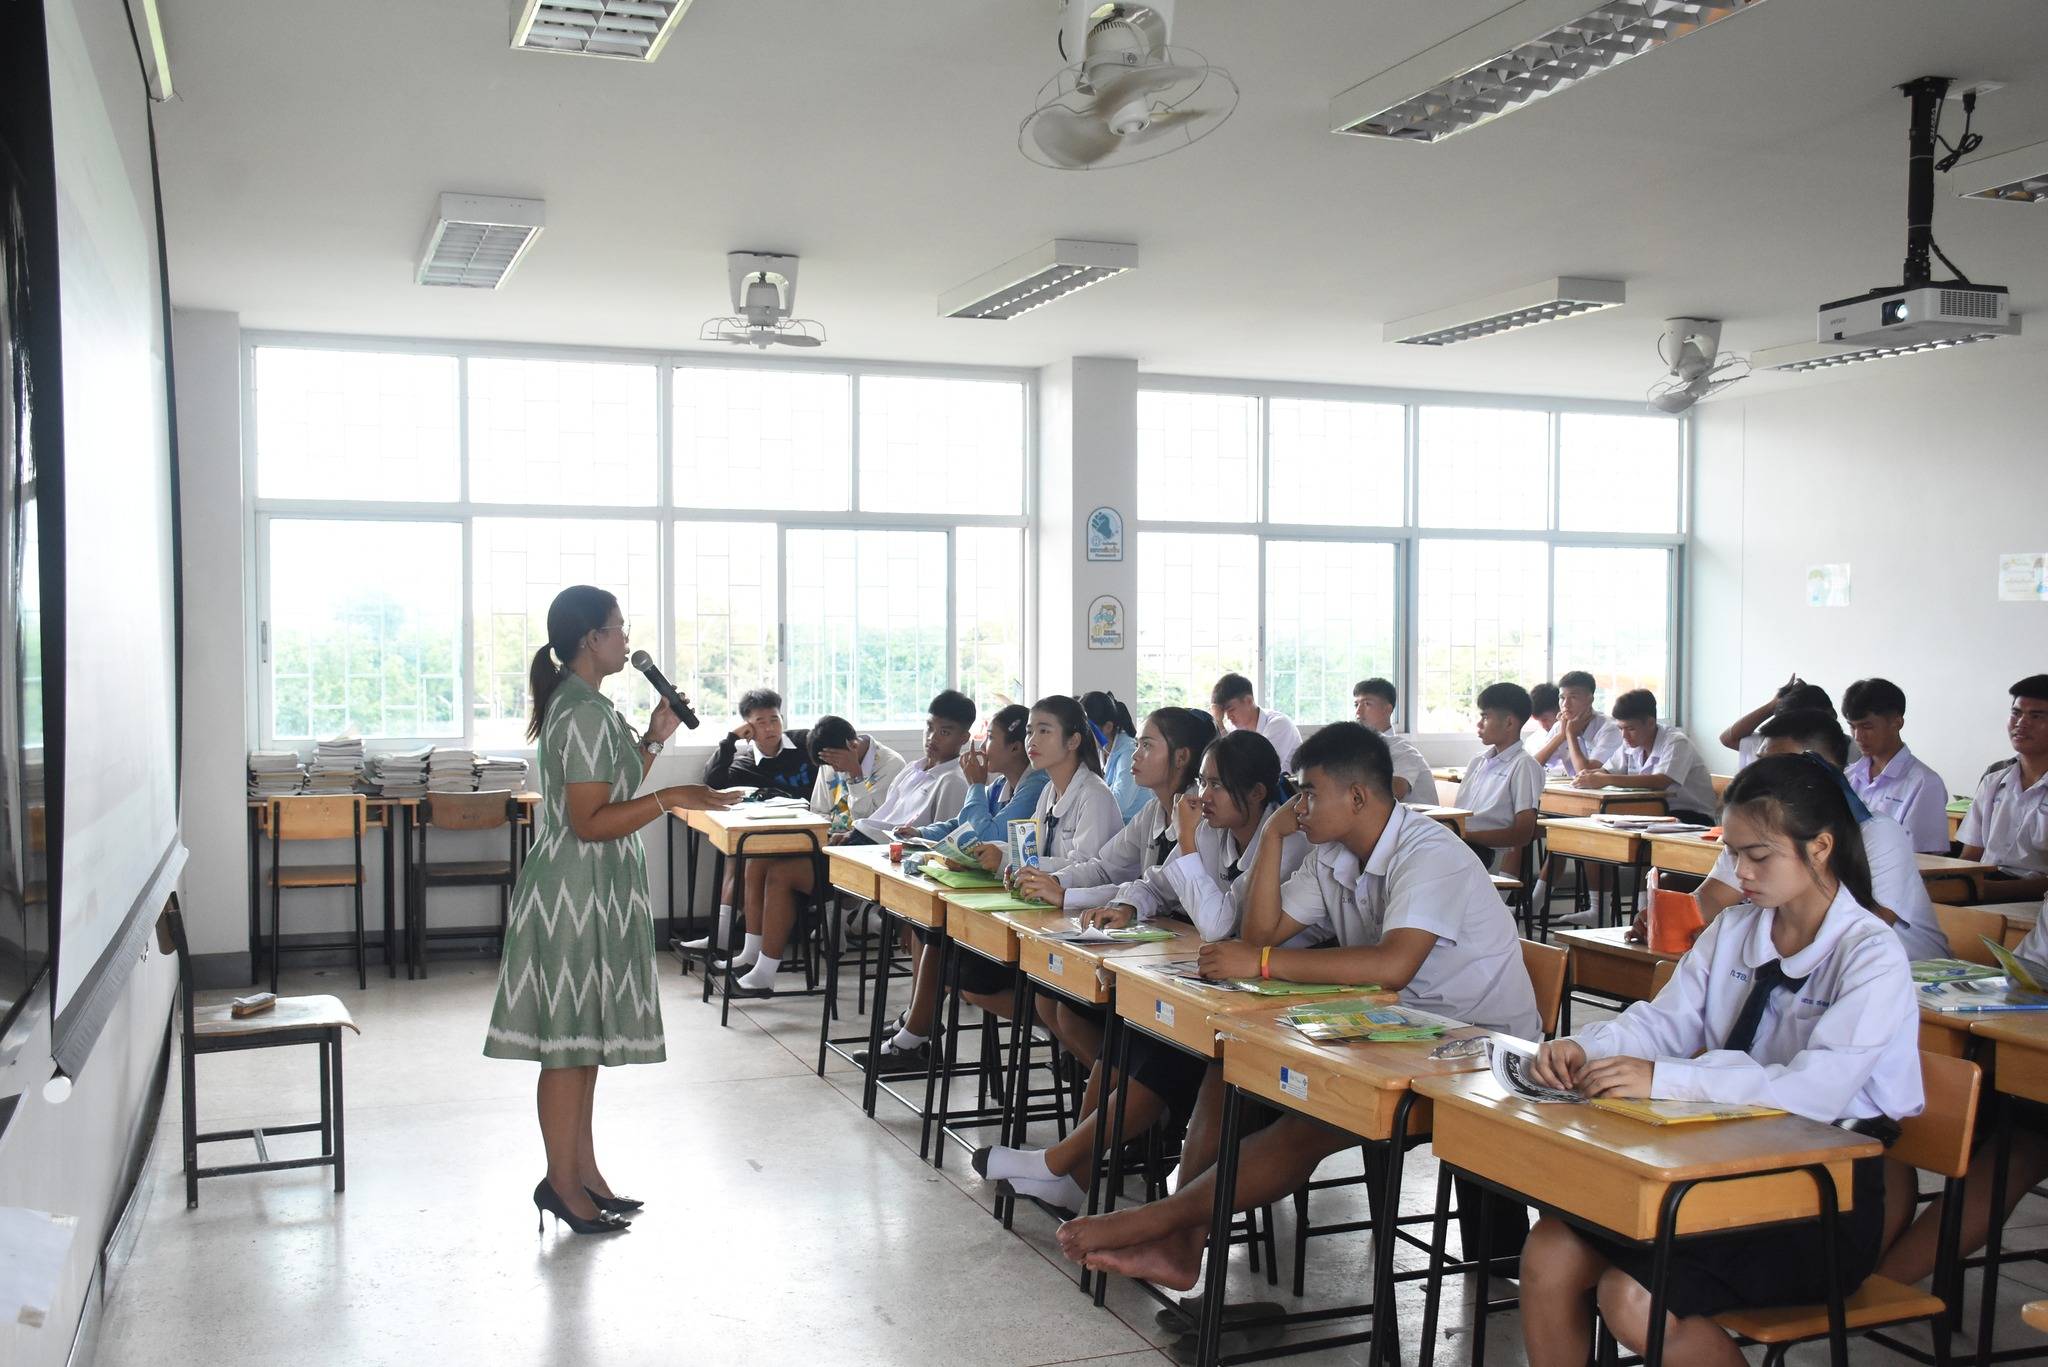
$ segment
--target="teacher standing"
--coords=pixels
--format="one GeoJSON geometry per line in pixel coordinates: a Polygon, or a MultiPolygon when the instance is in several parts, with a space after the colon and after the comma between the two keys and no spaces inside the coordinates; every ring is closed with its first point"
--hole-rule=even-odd
{"type": "Polygon", "coordinates": [[[534,1204],[580,1234],[622,1232],[642,1202],[614,1194],[596,1164],[591,1120],[598,1067],[665,1060],[649,892],[639,831],[675,808],[725,808],[737,798],[700,786],[671,787],[637,798],[632,795],[679,720],[665,702],[657,704],[640,738],[600,691],[601,680],[626,668],[629,638],[614,594],[579,584],[558,592],[547,614],[548,643],[535,653],[530,672],[531,717],[526,736],[538,742],[542,797],[535,842],[514,889],[495,1003],[483,1053],[491,1057],[540,1062],[537,1107],[549,1171],[533,1191],[534,1204]]]}

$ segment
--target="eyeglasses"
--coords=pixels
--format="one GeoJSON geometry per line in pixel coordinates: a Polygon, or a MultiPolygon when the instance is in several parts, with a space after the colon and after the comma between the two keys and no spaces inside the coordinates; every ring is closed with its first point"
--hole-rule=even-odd
{"type": "Polygon", "coordinates": [[[616,632],[623,638],[629,637],[630,629],[626,624],[608,625],[596,629],[601,633],[616,632]]]}
{"type": "Polygon", "coordinates": [[[1220,777],[1198,776],[1195,781],[1194,786],[1198,791],[1204,793],[1223,790],[1223,782],[1220,777]]]}

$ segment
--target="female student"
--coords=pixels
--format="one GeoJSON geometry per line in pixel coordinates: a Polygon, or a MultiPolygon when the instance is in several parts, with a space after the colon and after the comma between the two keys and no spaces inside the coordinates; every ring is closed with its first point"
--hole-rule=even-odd
{"type": "MultiPolygon", "coordinates": [[[[1279,758],[1270,741],[1257,732],[1240,730],[1218,738],[1201,758],[1198,784],[1173,803],[1179,853],[1161,868],[1165,883],[1207,943],[1237,939],[1250,886],[1247,874],[1256,858],[1266,826],[1281,802],[1279,758]]],[[[1087,1171],[1096,1141],[1095,1107],[1085,1105],[1080,1126],[1062,1142],[1043,1151],[997,1147],[976,1153],[975,1170],[1057,1210],[1078,1210],[1087,1196],[1078,1179],[1087,1171]]],[[[1133,1036],[1125,1115],[1126,1134],[1143,1134],[1167,1111],[1184,1118],[1193,1115],[1208,1063],[1141,1034],[1133,1036]]],[[[1297,830],[1283,837],[1280,877],[1290,877],[1309,851],[1308,838],[1297,830]]],[[[1213,1162],[1214,1131],[1191,1133],[1184,1155],[1192,1172],[1213,1162]]],[[[1088,923],[1114,927],[1131,924],[1140,908],[1118,901],[1089,914],[1088,923]]],[[[1313,941],[1305,934],[1287,942],[1289,948],[1313,941]]]]}
{"type": "Polygon", "coordinates": [[[1150,790],[1132,773],[1137,731],[1128,708],[1109,691],[1090,691],[1079,699],[1102,756],[1104,777],[1117,799],[1122,816],[1128,823],[1151,797],[1150,790]]]}
{"type": "Polygon", "coordinates": [[[983,745],[967,749],[960,757],[963,775],[970,786],[958,815],[921,828],[903,827],[895,833],[900,837],[911,836],[936,841],[965,825],[979,842],[1004,839],[1010,819],[1028,819],[1036,809],[1038,795],[1047,780],[1044,771],[1031,767],[1024,745],[1030,710],[1014,702],[992,716],[983,745]]]}
{"type": "MultiPolygon", "coordinates": [[[[1741,772],[1724,795],[1723,824],[1746,899],[1711,923],[1658,998],[1540,1049],[1534,1071],[1539,1081],[1586,1095],[1763,1104],[1878,1136],[1896,1135],[1896,1122],[1922,1110],[1916,1003],[1905,953],[1888,927],[1868,909],[1875,901],[1857,827],[1837,776],[1815,756],[1762,757],[1741,772]]],[[[1825,1299],[1819,1227],[1807,1225],[1732,1233],[1678,1244],[1671,1255],[1664,1359],[1675,1367],[1739,1367],[1746,1359],[1711,1316],[1729,1309],[1801,1304],[1825,1299]]],[[[1631,1351],[1642,1352],[1648,1329],[1650,1249],[1588,1235],[1555,1218],[1543,1218],[1532,1231],[1522,1263],[1525,1337],[1531,1367],[1582,1367],[1591,1351],[1594,1297],[1610,1331],[1631,1351]]],[[[1856,1162],[1853,1208],[1839,1221],[1838,1264],[1845,1294],[1876,1268],[1884,1226],[1883,1159],[1856,1162]]]]}

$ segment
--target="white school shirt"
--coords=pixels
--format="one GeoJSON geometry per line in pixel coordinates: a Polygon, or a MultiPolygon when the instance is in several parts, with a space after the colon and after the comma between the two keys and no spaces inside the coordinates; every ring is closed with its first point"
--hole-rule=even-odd
{"type": "Polygon", "coordinates": [[[1940,776],[1903,745],[1879,775],[1872,776],[1870,758],[1866,755],[1848,766],[1846,773],[1852,788],[1871,810],[1892,817],[1907,829],[1916,851],[1946,855],[1951,845],[1947,817],[1948,792],[1940,776]]]}
{"type": "MultiPolygon", "coordinates": [[[[1873,895],[1878,903],[1894,913],[1899,921],[1892,927],[1911,961],[1948,957],[1951,951],[1919,869],[1909,834],[1894,819],[1875,812],[1859,826],[1871,875],[1873,895]]],[[[1739,888],[1734,853],[1725,848],[1717,858],[1708,878],[1739,888]]]]}
{"type": "Polygon", "coordinates": [[[2017,956],[2039,963],[2048,961],[2048,898],[2044,898],[2041,909],[2042,915],[2014,951],[2017,956]]]}
{"type": "Polygon", "coordinates": [[[1155,800],[1142,806],[1132,820],[1103,845],[1095,856],[1067,864],[1054,875],[1066,891],[1062,903],[1067,910],[1082,910],[1123,902],[1136,907],[1142,918],[1157,914],[1160,898],[1139,889],[1161,862],[1154,843],[1163,833],[1169,836],[1166,857],[1170,859],[1177,840],[1177,828],[1169,829],[1167,822],[1168,810],[1155,800]],[[1128,884],[1132,896],[1124,896],[1128,884]]]}
{"type": "MultiPolygon", "coordinates": [[[[1605,713],[1595,710],[1579,740],[1580,747],[1590,762],[1606,765],[1622,746],[1621,730],[1605,713]]],[[[1570,757],[1570,740],[1562,738],[1546,766],[1550,773],[1569,779],[1577,774],[1570,757]]],[[[1550,736],[1562,737],[1566,719],[1563,713],[1544,740],[1547,745],[1550,736]]]]}
{"type": "MultiPolygon", "coordinates": [[[[901,755],[869,736],[863,735],[858,738],[869,742],[860,775],[847,775],[848,806],[852,819],[858,821],[873,814],[885,799],[896,778],[907,767],[901,755]]],[[[810,805],[814,812],[828,817],[833,813],[833,787],[842,775],[829,765],[822,765],[814,786],[810,805]]]]}
{"type": "Polygon", "coordinates": [[[1341,843],[1316,846],[1282,887],[1282,911],[1305,928],[1329,930],[1340,947],[1376,947],[1388,931],[1411,928],[1434,933],[1437,941],[1399,997],[1403,1004],[1531,1039],[1541,1030],[1534,992],[1522,959],[1516,924],[1475,854],[1456,835],[1436,821],[1396,804],[1375,848],[1363,864],[1341,843]]]}
{"type": "Polygon", "coordinates": [[[933,766],[922,758],[902,768],[871,815],[854,820],[853,828],[880,844],[890,843],[898,826],[921,827],[957,814],[964,804],[968,786],[958,758],[933,766]]]}
{"type": "Polygon", "coordinates": [[[1102,778],[1084,766],[1077,768],[1064,794],[1058,794],[1049,781],[1042,789],[1033,815],[1040,825],[1041,848],[1039,867],[1054,874],[1074,862],[1093,859],[1115,835],[1124,829],[1123,817],[1114,795],[1102,778]],[[1056,817],[1057,823],[1048,840],[1046,825],[1056,817]]]}
{"type": "MultiPolygon", "coordinates": [[[[1281,772],[1290,772],[1292,756],[1301,743],[1302,738],[1296,725],[1286,715],[1261,708],[1258,724],[1255,729],[1272,743],[1279,757],[1281,772]]],[[[1239,729],[1226,719],[1223,725],[1224,734],[1239,729]]]]}
{"type": "MultiPolygon", "coordinates": [[[[1230,833],[1203,822],[1197,828],[1195,852],[1180,854],[1164,867],[1163,873],[1179,905],[1207,943],[1239,938],[1250,889],[1250,873],[1278,804],[1270,804],[1249,846],[1240,851],[1230,833]]],[[[1280,855],[1282,885],[1294,874],[1308,854],[1311,843],[1298,830],[1284,839],[1280,855]]],[[[1306,929],[1284,942],[1281,948],[1307,947],[1321,942],[1321,933],[1306,929]]]]}
{"type": "Polygon", "coordinates": [[[2016,878],[2048,875],[2048,774],[2026,789],[2017,758],[2012,763],[1980,780],[1971,809],[1960,825],[1956,836],[1961,845],[1981,847],[1985,858],[2016,878]]]}
{"type": "Polygon", "coordinates": [[[1388,746],[1394,775],[1409,782],[1409,791],[1402,801],[1434,806],[1439,804],[1439,795],[1429,763],[1407,737],[1390,732],[1382,733],[1382,738],[1388,746]]]}
{"type": "Polygon", "coordinates": [[[1661,1099],[1768,1105],[1830,1124],[1840,1119],[1909,1118],[1923,1110],[1917,996],[1903,950],[1884,925],[1842,888],[1830,906],[1812,944],[1781,962],[1787,976],[1807,979],[1799,989],[1774,992],[1747,1053],[1723,1048],[1747,997],[1755,969],[1780,957],[1770,938],[1776,912],[1744,903],[1722,912],[1681,959],[1671,981],[1655,1000],[1633,1003],[1617,1019],[1592,1025],[1572,1036],[1590,1060],[1618,1056],[1653,1061],[1652,1097],[1661,1099]]]}
{"type": "Polygon", "coordinates": [[[1604,766],[1607,772],[1619,775],[1665,774],[1672,778],[1673,784],[1663,791],[1668,810],[1683,810],[1710,816],[1718,809],[1710,771],[1689,738],[1677,727],[1659,724],[1647,749],[1641,750],[1622,744],[1604,766]]]}
{"type": "Polygon", "coordinates": [[[1511,743],[1500,750],[1486,749],[1469,762],[1459,788],[1459,805],[1470,812],[1466,825],[1471,830],[1500,830],[1512,826],[1519,813],[1539,807],[1544,785],[1544,769],[1520,743],[1511,743]]]}

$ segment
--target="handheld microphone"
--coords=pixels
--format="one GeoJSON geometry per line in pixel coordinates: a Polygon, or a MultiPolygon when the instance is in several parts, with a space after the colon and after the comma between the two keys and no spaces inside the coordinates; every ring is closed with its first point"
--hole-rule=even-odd
{"type": "Polygon", "coordinates": [[[655,690],[662,696],[685,727],[693,730],[699,727],[700,721],[693,709],[659,670],[647,652],[640,650],[632,653],[630,663],[644,675],[655,690]]]}

